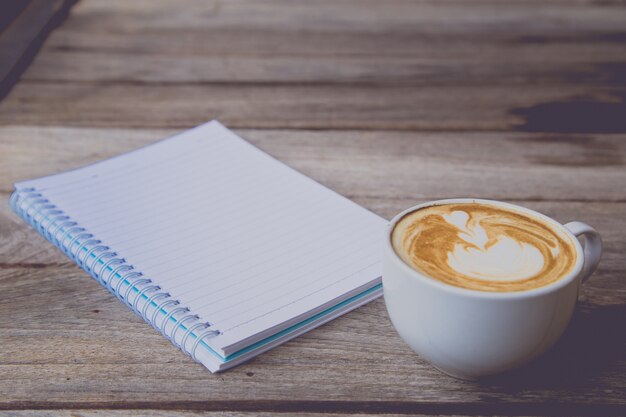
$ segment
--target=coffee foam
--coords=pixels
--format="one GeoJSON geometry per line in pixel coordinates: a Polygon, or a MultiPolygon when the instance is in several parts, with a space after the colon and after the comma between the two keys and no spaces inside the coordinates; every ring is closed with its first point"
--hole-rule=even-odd
{"type": "Polygon", "coordinates": [[[570,236],[541,218],[500,206],[478,203],[455,203],[427,207],[407,214],[396,225],[392,234],[392,246],[405,263],[428,276],[455,286],[476,290],[498,292],[521,291],[539,287],[555,282],[569,273],[576,263],[577,252],[570,236]]]}

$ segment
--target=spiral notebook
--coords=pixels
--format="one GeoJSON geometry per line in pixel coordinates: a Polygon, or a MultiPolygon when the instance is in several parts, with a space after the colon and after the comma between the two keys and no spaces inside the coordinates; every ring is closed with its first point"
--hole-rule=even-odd
{"type": "Polygon", "coordinates": [[[213,372],[232,367],[355,308],[381,295],[380,244],[386,222],[381,218],[276,160],[231,132],[215,120],[193,129],[129,153],[65,173],[17,183],[10,202],[15,212],[108,290],[184,352],[213,372]]]}

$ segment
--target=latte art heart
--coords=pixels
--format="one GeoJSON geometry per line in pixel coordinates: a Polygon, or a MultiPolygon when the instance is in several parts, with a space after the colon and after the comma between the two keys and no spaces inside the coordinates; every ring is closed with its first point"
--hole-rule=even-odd
{"type": "Polygon", "coordinates": [[[519,242],[507,236],[498,236],[495,242],[488,246],[489,240],[487,233],[483,227],[477,222],[470,224],[468,214],[464,211],[455,211],[442,217],[447,221],[459,229],[458,237],[471,245],[460,243],[455,244],[453,251],[448,253],[448,265],[458,273],[470,277],[478,279],[499,281],[527,279],[540,272],[545,262],[544,257],[538,249],[529,243],[519,242]]]}
{"type": "Polygon", "coordinates": [[[544,259],[540,251],[530,244],[517,242],[507,237],[501,237],[490,248],[477,248],[471,247],[467,248],[463,245],[457,244],[452,252],[448,254],[448,265],[458,273],[470,277],[478,279],[500,281],[527,279],[541,271],[544,263],[544,259]]]}
{"type": "Polygon", "coordinates": [[[521,291],[549,284],[568,274],[575,264],[576,251],[570,236],[539,218],[497,206],[474,203],[461,203],[427,207],[408,214],[398,222],[392,234],[392,245],[404,262],[431,277],[456,286],[485,291],[521,291]]]}

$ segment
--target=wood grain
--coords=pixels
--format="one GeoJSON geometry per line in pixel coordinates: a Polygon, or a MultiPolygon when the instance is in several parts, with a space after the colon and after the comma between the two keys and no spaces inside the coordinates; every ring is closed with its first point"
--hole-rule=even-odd
{"type": "MultiPolygon", "coordinates": [[[[546,86],[540,89],[528,89],[522,86],[431,86],[417,87],[407,86],[293,85],[136,85],[132,83],[97,83],[93,84],[71,83],[37,83],[21,83],[14,89],[9,100],[0,103],[0,124],[52,125],[114,127],[190,127],[216,117],[233,128],[365,129],[447,131],[460,130],[510,130],[523,127],[528,120],[512,112],[516,109],[530,109],[542,103],[565,103],[576,97],[592,97],[591,103],[604,103],[619,110],[624,106],[620,98],[625,89],[576,85],[565,88],[558,86],[546,86]]],[[[569,131],[570,115],[556,117],[547,131],[569,131]]]]}
{"type": "Polygon", "coordinates": [[[461,381],[442,375],[409,350],[388,321],[383,300],[378,300],[228,372],[215,376],[193,363],[10,212],[5,203],[0,210],[0,414],[15,416],[179,415],[184,416],[313,415],[626,415],[626,286],[626,166],[626,5],[623,1],[435,0],[204,1],[146,0],[80,0],[63,26],[50,36],[28,71],[0,106],[0,199],[7,201],[13,182],[67,170],[130,150],[216,117],[256,146],[386,218],[411,205],[438,198],[469,196],[506,200],[536,209],[564,222],[575,219],[593,224],[604,237],[605,253],[599,270],[581,290],[579,307],[562,341],[538,361],[508,375],[480,382],[461,381]]]}

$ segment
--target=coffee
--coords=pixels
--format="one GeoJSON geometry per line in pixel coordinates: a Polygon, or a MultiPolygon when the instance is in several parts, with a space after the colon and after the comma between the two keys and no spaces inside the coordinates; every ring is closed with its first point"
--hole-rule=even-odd
{"type": "Polygon", "coordinates": [[[500,205],[481,203],[453,203],[425,207],[409,213],[399,220],[392,232],[391,238],[393,249],[406,264],[432,278],[454,286],[475,290],[494,292],[509,292],[529,290],[551,284],[568,275],[576,265],[577,251],[573,239],[561,228],[540,217],[500,205]]]}

